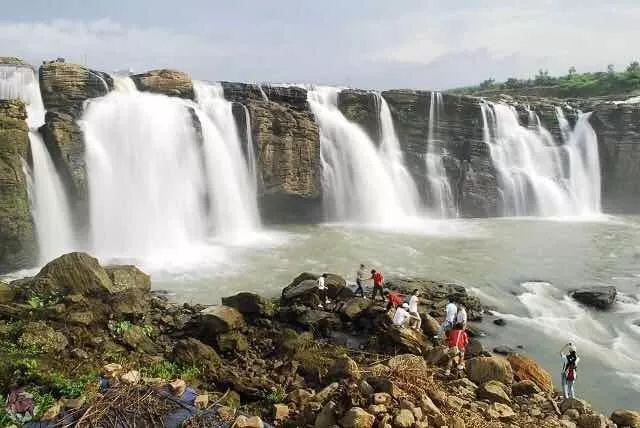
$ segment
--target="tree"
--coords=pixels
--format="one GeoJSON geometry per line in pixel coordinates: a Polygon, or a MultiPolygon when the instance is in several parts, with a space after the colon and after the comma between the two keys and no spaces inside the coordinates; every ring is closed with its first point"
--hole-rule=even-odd
{"type": "Polygon", "coordinates": [[[490,78],[484,81],[479,85],[481,89],[486,89],[491,88],[494,84],[496,79],[490,78]]]}
{"type": "Polygon", "coordinates": [[[607,67],[607,73],[609,74],[613,74],[615,73],[615,69],[613,64],[609,64],[607,67]]]}
{"type": "Polygon", "coordinates": [[[568,71],[568,74],[569,78],[572,78],[576,73],[577,72],[575,66],[571,66],[568,71]]]}
{"type": "Polygon", "coordinates": [[[634,61],[630,63],[626,69],[626,72],[631,74],[632,73],[640,73],[640,62],[636,61],[634,61]]]}

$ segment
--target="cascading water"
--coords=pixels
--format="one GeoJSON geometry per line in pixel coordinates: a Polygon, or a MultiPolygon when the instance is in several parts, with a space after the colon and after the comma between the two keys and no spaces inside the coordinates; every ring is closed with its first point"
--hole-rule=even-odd
{"type": "MultiPolygon", "coordinates": [[[[247,160],[243,155],[236,123],[232,111],[232,104],[224,98],[222,86],[218,84],[211,84],[195,81],[194,86],[197,102],[201,109],[197,109],[196,113],[202,125],[206,168],[209,182],[208,190],[213,203],[211,217],[215,235],[228,240],[244,240],[258,228],[260,223],[257,205],[255,179],[255,163],[252,146],[247,148],[247,160]]],[[[250,122],[248,122],[247,135],[251,138],[250,122]]]]}
{"type": "Polygon", "coordinates": [[[67,196],[64,187],[43,141],[38,129],[44,122],[45,111],[41,97],[38,80],[33,70],[27,67],[19,67],[3,65],[0,69],[0,99],[20,99],[25,102],[27,113],[27,121],[29,128],[29,136],[32,159],[32,169],[27,169],[29,192],[31,203],[32,213],[37,232],[40,262],[44,263],[74,248],[75,244],[70,210],[67,196]]]}
{"type": "Polygon", "coordinates": [[[485,141],[489,147],[493,163],[497,170],[502,196],[502,214],[509,216],[536,215],[543,216],[586,216],[600,213],[600,173],[597,142],[597,138],[588,121],[589,114],[581,115],[572,131],[567,122],[560,121],[561,130],[566,131],[565,144],[557,145],[550,134],[541,124],[534,128],[528,128],[520,125],[515,108],[504,104],[491,104],[484,102],[481,105],[485,141]]]}
{"type": "Polygon", "coordinates": [[[425,163],[429,196],[429,206],[432,212],[439,217],[444,218],[456,216],[456,209],[452,189],[443,164],[443,144],[438,144],[435,134],[441,117],[443,112],[443,98],[441,93],[433,91],[430,97],[427,150],[425,156],[425,163]]]}
{"type": "Polygon", "coordinates": [[[388,157],[393,150],[394,142],[386,143],[386,148],[379,152],[372,141],[360,127],[346,119],[338,108],[337,101],[339,89],[331,87],[313,87],[308,92],[308,101],[320,128],[321,155],[324,202],[327,218],[332,221],[342,221],[391,226],[401,224],[404,217],[417,215],[417,208],[409,198],[401,196],[409,189],[399,187],[394,180],[394,159],[388,157]],[[387,156],[380,154],[386,149],[387,156]]]}
{"type": "Polygon", "coordinates": [[[129,78],[115,77],[115,90],[106,96],[89,103],[81,122],[86,141],[90,199],[90,247],[92,252],[104,258],[122,258],[146,261],[155,265],[165,261],[178,262],[186,257],[197,259],[211,238],[230,244],[246,240],[248,234],[260,227],[255,192],[241,146],[230,103],[223,99],[221,86],[194,81],[197,103],[157,94],[139,92],[129,78]],[[202,140],[194,129],[194,114],[201,123],[202,140]]]}
{"type": "Polygon", "coordinates": [[[245,145],[246,160],[249,170],[249,174],[252,179],[253,186],[257,188],[257,164],[253,139],[251,125],[251,119],[249,111],[245,104],[242,105],[244,111],[245,119],[245,124],[246,146],[245,145]]]}

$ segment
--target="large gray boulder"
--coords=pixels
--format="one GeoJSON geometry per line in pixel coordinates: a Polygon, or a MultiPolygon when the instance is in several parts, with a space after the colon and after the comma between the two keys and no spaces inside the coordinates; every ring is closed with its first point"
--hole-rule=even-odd
{"type": "Polygon", "coordinates": [[[598,309],[605,310],[611,307],[615,303],[617,292],[616,288],[612,286],[604,286],[600,287],[596,287],[580,289],[572,292],[571,297],[585,305],[594,307],[598,309]]]}
{"type": "Polygon", "coordinates": [[[164,69],[150,71],[142,74],[132,75],[131,78],[135,84],[138,90],[148,92],[160,94],[193,100],[195,96],[191,77],[187,74],[180,71],[164,69]]]}

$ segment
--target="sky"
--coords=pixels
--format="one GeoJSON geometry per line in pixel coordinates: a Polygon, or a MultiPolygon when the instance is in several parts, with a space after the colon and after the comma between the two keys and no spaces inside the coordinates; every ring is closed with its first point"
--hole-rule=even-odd
{"type": "Polygon", "coordinates": [[[565,74],[572,65],[579,71],[601,71],[612,63],[618,70],[640,57],[640,0],[537,0],[533,1],[505,0],[318,0],[223,1],[211,0],[22,0],[4,2],[0,19],[0,56],[18,56],[36,65],[43,60],[60,57],[102,71],[131,70],[138,72],[159,68],[172,68],[188,72],[196,79],[259,82],[289,82],[329,84],[374,89],[403,88],[444,89],[480,83],[487,78],[530,77],[542,68],[553,74],[565,74]]]}

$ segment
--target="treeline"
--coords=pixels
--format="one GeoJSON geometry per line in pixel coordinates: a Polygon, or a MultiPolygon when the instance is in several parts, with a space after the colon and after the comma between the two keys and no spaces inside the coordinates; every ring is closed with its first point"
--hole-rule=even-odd
{"type": "Polygon", "coordinates": [[[478,93],[500,91],[535,90],[536,88],[547,89],[546,92],[565,97],[580,97],[597,96],[628,93],[640,89],[640,65],[639,61],[633,61],[622,71],[616,71],[613,65],[609,65],[606,71],[596,72],[578,73],[575,67],[571,67],[566,75],[557,77],[550,76],[548,70],[539,70],[533,79],[510,78],[503,82],[497,82],[492,78],[486,80],[476,86],[467,87],[455,89],[449,92],[474,94],[478,93]]]}

